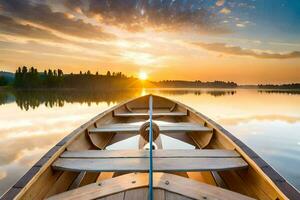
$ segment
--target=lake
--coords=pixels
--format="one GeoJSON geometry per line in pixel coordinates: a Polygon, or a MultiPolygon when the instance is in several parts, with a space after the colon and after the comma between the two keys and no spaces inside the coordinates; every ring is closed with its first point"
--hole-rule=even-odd
{"type": "MultiPolygon", "coordinates": [[[[45,153],[62,138],[97,114],[127,99],[150,93],[161,95],[181,102],[208,116],[223,126],[255,151],[291,183],[300,190],[300,173],[299,169],[300,163],[300,91],[241,89],[228,89],[224,90],[218,89],[138,89],[136,90],[102,92],[84,91],[64,91],[8,92],[0,91],[0,196],[22,176],[45,153]]],[[[167,138],[163,138],[163,143],[167,148],[171,148],[167,138]]],[[[124,148],[131,145],[122,143],[124,148]]],[[[178,143],[178,148],[182,148],[182,144],[178,143]]]]}

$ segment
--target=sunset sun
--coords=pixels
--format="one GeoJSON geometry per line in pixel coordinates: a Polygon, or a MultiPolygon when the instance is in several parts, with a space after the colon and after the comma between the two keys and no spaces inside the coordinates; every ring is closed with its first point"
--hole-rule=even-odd
{"type": "Polygon", "coordinates": [[[147,80],[148,76],[149,75],[145,72],[140,72],[139,75],[139,79],[142,80],[147,80]]]}

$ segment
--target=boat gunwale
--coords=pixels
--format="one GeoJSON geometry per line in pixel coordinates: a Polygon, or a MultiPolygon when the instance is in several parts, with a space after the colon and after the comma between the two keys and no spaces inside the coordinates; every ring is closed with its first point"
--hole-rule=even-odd
{"type": "Polygon", "coordinates": [[[235,136],[220,125],[205,115],[186,105],[180,102],[161,96],[150,94],[146,95],[132,98],[126,101],[124,101],[108,109],[97,115],[73,131],[62,139],[45,154],[41,158],[41,159],[34,164],[19,180],[0,197],[0,199],[10,199],[17,198],[24,194],[27,190],[34,182],[49,166],[66,148],[66,147],[91,125],[95,123],[102,117],[111,112],[113,117],[114,115],[113,111],[118,108],[127,104],[128,103],[141,98],[144,98],[151,95],[153,96],[171,101],[187,109],[188,115],[190,111],[200,118],[214,129],[225,136],[234,146],[238,147],[236,150],[239,152],[249,165],[261,175],[263,175],[265,180],[267,180],[272,186],[275,190],[288,199],[300,199],[300,195],[299,191],[284,178],[280,174],[255,152],[235,136]]]}
{"type": "Polygon", "coordinates": [[[192,112],[198,116],[202,119],[207,123],[211,125],[213,129],[217,130],[225,136],[231,142],[241,150],[236,149],[239,153],[244,152],[242,156],[246,161],[254,170],[259,169],[259,173],[265,177],[267,177],[267,181],[272,184],[275,189],[288,199],[300,199],[300,192],[283,177],[270,165],[263,159],[254,151],[239,139],[219,124],[205,115],[198,111],[182,103],[175,100],[171,100],[179,105],[185,107],[188,111],[192,112]],[[247,160],[244,155],[249,156],[247,160]],[[252,163],[256,166],[251,165],[252,163]]]}
{"type": "Polygon", "coordinates": [[[98,114],[88,121],[77,128],[67,135],[62,139],[55,145],[35,163],[24,175],[1,196],[0,195],[0,200],[9,199],[16,199],[22,196],[34,182],[34,179],[37,179],[49,166],[49,164],[53,163],[59,156],[73,140],[74,140],[82,133],[91,125],[95,123],[102,117],[111,112],[116,109],[134,100],[147,96],[146,94],[145,96],[135,97],[114,106],[98,114]]]}

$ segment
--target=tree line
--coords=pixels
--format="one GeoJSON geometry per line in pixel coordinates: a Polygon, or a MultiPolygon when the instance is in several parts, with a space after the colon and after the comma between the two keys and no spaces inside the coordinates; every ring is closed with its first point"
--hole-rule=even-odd
{"type": "Polygon", "coordinates": [[[271,84],[261,85],[263,84],[258,85],[258,88],[261,89],[300,89],[300,83],[294,83],[292,84],[285,84],[277,85],[271,84]]]}
{"type": "Polygon", "coordinates": [[[208,82],[203,82],[198,80],[196,81],[183,81],[171,80],[167,80],[165,81],[161,81],[156,84],[157,85],[160,87],[167,88],[234,88],[238,87],[238,84],[233,82],[218,81],[208,82]]]}
{"type": "Polygon", "coordinates": [[[3,76],[0,76],[0,86],[6,86],[8,83],[7,79],[3,76]]]}
{"type": "MultiPolygon", "coordinates": [[[[85,72],[66,74],[60,69],[50,69],[40,72],[36,68],[23,66],[18,68],[14,74],[10,73],[12,77],[8,77],[7,72],[0,72],[0,86],[5,86],[9,84],[13,85],[16,89],[60,89],[58,88],[67,89],[102,89],[106,90],[111,89],[142,88],[235,88],[239,87],[237,83],[230,81],[227,82],[223,81],[204,82],[199,80],[195,81],[167,80],[155,82],[151,81],[140,82],[137,78],[127,76],[121,72],[113,72],[107,71],[106,74],[93,73],[89,70],[85,72]]],[[[300,83],[296,83],[292,84],[272,85],[258,85],[258,89],[300,89],[300,83]]]]}
{"type": "Polygon", "coordinates": [[[24,89],[47,88],[53,88],[57,89],[61,88],[90,89],[102,89],[123,88],[127,88],[138,87],[139,83],[136,78],[128,77],[120,72],[113,72],[107,71],[106,75],[99,74],[97,71],[94,75],[90,71],[84,72],[80,71],[79,74],[66,74],[60,69],[54,69],[56,70],[49,69],[39,73],[35,67],[28,68],[25,66],[21,67],[16,70],[14,83],[14,87],[24,89]]]}

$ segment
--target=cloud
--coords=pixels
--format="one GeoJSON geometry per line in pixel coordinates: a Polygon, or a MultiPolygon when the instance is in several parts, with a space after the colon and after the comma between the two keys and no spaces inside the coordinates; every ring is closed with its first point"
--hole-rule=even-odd
{"type": "Polygon", "coordinates": [[[216,6],[220,6],[219,7],[224,5],[225,1],[226,0],[217,0],[216,5],[216,6]]]}
{"type": "Polygon", "coordinates": [[[7,175],[8,174],[4,171],[0,171],[0,180],[4,179],[7,175]]]}
{"type": "Polygon", "coordinates": [[[228,33],[229,31],[220,21],[216,13],[219,11],[209,6],[203,1],[188,0],[182,1],[162,1],[154,0],[156,1],[133,0],[112,0],[114,1],[106,0],[89,0],[86,10],[84,5],[81,10],[89,17],[94,17],[99,20],[100,23],[111,25],[133,32],[141,32],[145,30],[145,28],[151,28],[157,31],[178,31],[187,30],[187,28],[192,29],[197,32],[216,33],[228,33]]]}
{"type": "Polygon", "coordinates": [[[191,44],[193,44],[197,46],[207,50],[212,51],[228,54],[242,56],[251,56],[256,58],[267,59],[283,59],[300,58],[300,51],[295,51],[287,53],[276,53],[262,52],[258,52],[251,49],[244,49],[240,47],[236,46],[229,46],[224,43],[209,43],[195,42],[191,44]]]}
{"type": "Polygon", "coordinates": [[[231,10],[227,8],[224,8],[220,10],[220,13],[223,14],[230,14],[231,12],[231,10]]]}
{"type": "Polygon", "coordinates": [[[84,6],[84,5],[82,1],[80,0],[66,0],[65,2],[64,0],[64,5],[65,7],[70,9],[71,10],[78,11],[78,9],[82,9],[80,8],[84,6]]]}
{"type": "Polygon", "coordinates": [[[74,19],[69,17],[65,13],[59,12],[54,12],[48,5],[39,3],[34,4],[27,0],[21,0],[23,1],[15,0],[2,0],[0,3],[2,10],[12,16],[19,19],[28,21],[32,23],[52,29],[62,33],[74,36],[86,38],[97,39],[111,39],[115,37],[112,34],[104,32],[101,27],[87,23],[86,23],[81,19],[74,19]]]}
{"type": "Polygon", "coordinates": [[[240,28],[244,28],[245,26],[245,24],[239,23],[235,25],[240,28]]]}
{"type": "Polygon", "coordinates": [[[55,35],[48,31],[34,27],[29,25],[25,25],[17,23],[14,19],[11,18],[6,16],[0,15],[0,33],[8,34],[18,36],[31,38],[38,39],[45,39],[53,41],[60,42],[65,41],[65,40],[55,35]]]}

